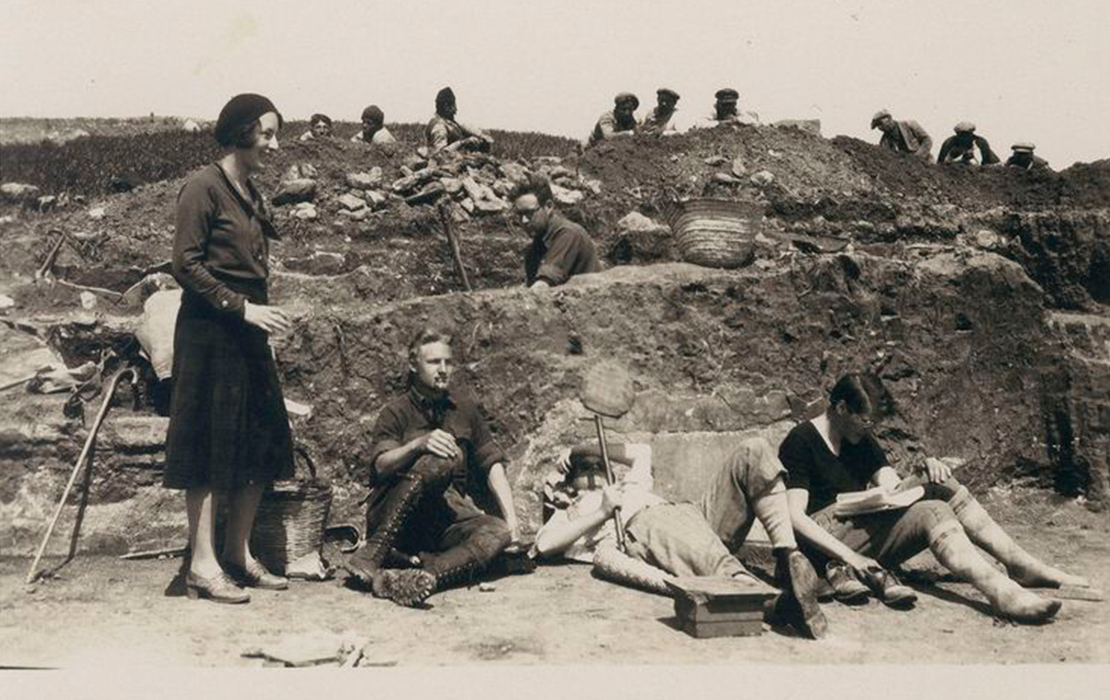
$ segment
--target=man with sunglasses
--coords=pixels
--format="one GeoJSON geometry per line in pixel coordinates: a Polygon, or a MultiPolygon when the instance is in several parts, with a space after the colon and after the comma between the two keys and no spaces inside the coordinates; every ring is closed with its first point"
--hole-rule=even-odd
{"type": "Polygon", "coordinates": [[[893,413],[893,400],[875,376],[849,373],[835,383],[825,413],[792,429],[779,448],[779,457],[788,473],[786,479],[792,521],[804,549],[820,565],[828,566],[829,581],[842,597],[855,597],[849,591],[864,584],[890,606],[909,606],[917,596],[884,568],[896,566],[928,548],[943,566],[984,593],[997,615],[1025,623],[1040,623],[1051,619],[1061,607],[1060,601],[1042,598],[1022,587],[1087,586],[1088,582],[1037,560],[1011,539],[968,491],[952,475],[952,469],[939,459],[926,459],[917,476],[902,480],[891,466],[871,432],[873,418],[893,413]],[[923,485],[924,497],[906,507],[848,516],[836,514],[837,495],[879,486],[892,493],[923,485]],[[998,571],[977,552],[976,544],[1006,566],[1006,575],[998,571]]]}
{"type": "Polygon", "coordinates": [[[571,221],[556,209],[550,185],[546,178],[533,175],[515,187],[510,197],[513,202],[513,215],[526,232],[533,238],[525,257],[526,286],[538,289],[562,285],[575,275],[599,272],[603,270],[594,244],[584,228],[571,221]]]}

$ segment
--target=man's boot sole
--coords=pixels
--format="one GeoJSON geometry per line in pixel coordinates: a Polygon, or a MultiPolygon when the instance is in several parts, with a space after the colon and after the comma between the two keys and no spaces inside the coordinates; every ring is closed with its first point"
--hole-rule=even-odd
{"type": "Polygon", "coordinates": [[[800,631],[815,639],[821,639],[826,635],[828,626],[827,620],[820,608],[817,596],[819,588],[819,580],[815,571],[804,555],[798,553],[788,557],[789,588],[787,592],[797,604],[796,618],[793,623],[800,631]]]}

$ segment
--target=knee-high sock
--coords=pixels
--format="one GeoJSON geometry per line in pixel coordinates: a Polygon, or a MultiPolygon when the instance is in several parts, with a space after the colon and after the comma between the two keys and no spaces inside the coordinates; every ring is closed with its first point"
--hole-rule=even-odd
{"type": "Polygon", "coordinates": [[[959,524],[951,521],[936,526],[929,534],[929,547],[940,563],[961,579],[970,583],[986,596],[994,609],[1001,615],[1020,622],[1033,623],[1044,622],[1054,616],[1061,606],[1060,601],[1042,598],[1024,589],[1001,573],[979,555],[959,524]]]}
{"type": "Polygon", "coordinates": [[[763,496],[755,500],[752,505],[756,516],[763,525],[774,549],[796,549],[797,545],[793,529],[785,487],[781,479],[778,479],[770,490],[763,496]]]}
{"type": "Polygon", "coordinates": [[[1089,586],[1089,581],[1085,578],[1066,573],[1039,560],[1021,547],[995,522],[979,502],[962,485],[949,502],[970,540],[996,558],[1005,566],[1010,578],[1025,586],[1058,587],[1062,585],[1089,586]]]}

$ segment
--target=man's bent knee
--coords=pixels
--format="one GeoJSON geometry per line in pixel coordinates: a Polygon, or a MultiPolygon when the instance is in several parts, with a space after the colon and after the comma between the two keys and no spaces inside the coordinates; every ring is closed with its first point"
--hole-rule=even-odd
{"type": "Polygon", "coordinates": [[[511,542],[511,533],[505,521],[492,516],[484,516],[480,524],[468,540],[468,544],[472,550],[481,560],[481,564],[486,564],[508,547],[511,542]]]}
{"type": "Polygon", "coordinates": [[[769,492],[785,471],[774,450],[765,438],[758,436],[743,439],[729,457],[729,466],[735,479],[745,486],[750,497],[758,498],[769,492]]]}
{"type": "Polygon", "coordinates": [[[445,458],[430,454],[425,455],[417,459],[407,474],[411,478],[418,478],[428,485],[442,483],[448,483],[454,471],[461,466],[465,457],[461,452],[454,458],[445,458]]]}

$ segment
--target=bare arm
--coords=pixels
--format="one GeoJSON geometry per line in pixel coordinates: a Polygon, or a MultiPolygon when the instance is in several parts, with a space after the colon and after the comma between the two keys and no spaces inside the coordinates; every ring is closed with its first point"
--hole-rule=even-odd
{"type": "Polygon", "coordinates": [[[582,514],[575,518],[559,522],[550,519],[539,531],[535,544],[536,550],[540,556],[552,556],[562,553],[581,537],[597,529],[611,517],[620,500],[620,494],[617,486],[609,486],[604,489],[602,502],[598,508],[582,514]]]}
{"type": "Polygon", "coordinates": [[[503,464],[499,462],[491,467],[488,477],[488,483],[511,534],[511,542],[510,546],[519,545],[520,538],[519,533],[519,526],[515,510],[511,487],[507,478],[503,464]]]}
{"type": "Polygon", "coordinates": [[[806,512],[809,499],[809,490],[795,488],[786,490],[792,520],[796,533],[822,552],[833,558],[844,562],[859,571],[880,565],[873,560],[858,554],[837,539],[814,521],[806,512]]]}
{"type": "Polygon", "coordinates": [[[445,431],[437,429],[390,450],[384,452],[379,455],[373,465],[374,470],[380,479],[387,479],[410,468],[419,457],[425,454],[432,454],[445,458],[455,458],[458,454],[459,448],[453,436],[445,431]]]}

